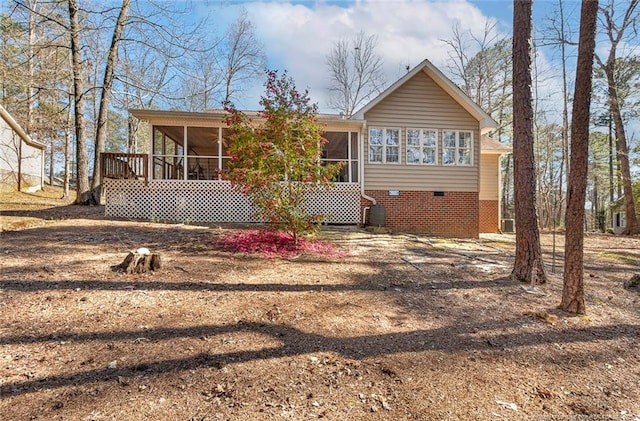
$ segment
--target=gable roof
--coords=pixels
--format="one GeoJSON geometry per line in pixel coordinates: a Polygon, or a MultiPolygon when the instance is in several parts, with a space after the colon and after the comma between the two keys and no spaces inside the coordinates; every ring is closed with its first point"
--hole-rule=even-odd
{"type": "Polygon", "coordinates": [[[483,110],[474,102],[454,83],[427,59],[426,59],[415,67],[389,87],[379,95],[354,114],[351,118],[360,119],[364,119],[364,114],[381,102],[406,82],[422,71],[428,75],[440,87],[468,112],[479,121],[481,134],[496,128],[497,124],[493,118],[483,110]]]}
{"type": "Polygon", "coordinates": [[[34,140],[26,133],[9,113],[5,108],[0,105],[0,115],[13,130],[16,133],[20,136],[25,143],[31,146],[42,150],[46,149],[46,145],[40,142],[34,140]]]}

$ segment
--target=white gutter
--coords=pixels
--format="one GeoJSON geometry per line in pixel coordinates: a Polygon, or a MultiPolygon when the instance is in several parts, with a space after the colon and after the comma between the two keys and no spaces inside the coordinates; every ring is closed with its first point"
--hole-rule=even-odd
{"type": "Polygon", "coordinates": [[[24,141],[28,145],[42,150],[46,150],[46,144],[42,143],[31,138],[20,126],[13,117],[9,114],[7,110],[0,105],[0,115],[11,127],[24,141]]]}

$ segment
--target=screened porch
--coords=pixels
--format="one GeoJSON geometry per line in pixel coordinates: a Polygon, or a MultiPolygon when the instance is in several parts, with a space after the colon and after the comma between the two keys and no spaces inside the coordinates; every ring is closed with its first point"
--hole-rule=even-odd
{"type": "MultiPolygon", "coordinates": [[[[103,180],[106,200],[105,212],[108,216],[156,220],[206,222],[261,222],[254,217],[255,210],[249,198],[236,190],[223,176],[223,172],[229,168],[231,133],[228,128],[206,126],[211,123],[210,117],[205,124],[152,124],[151,152],[143,158],[136,156],[135,166],[131,164],[133,156],[125,154],[105,154],[111,164],[103,180]]],[[[308,212],[328,214],[327,222],[334,224],[356,224],[360,222],[360,178],[358,132],[349,130],[327,130],[323,136],[328,140],[319,159],[320,165],[338,162],[345,162],[329,190],[309,188],[308,195],[308,212]]]]}
{"type": "MultiPolygon", "coordinates": [[[[228,169],[231,158],[229,151],[229,147],[231,140],[231,133],[228,128],[218,127],[176,126],[168,125],[153,125],[153,132],[151,162],[151,178],[157,180],[222,180],[221,173],[228,169]]],[[[323,136],[329,141],[325,144],[320,160],[320,164],[343,162],[345,163],[334,182],[358,182],[358,132],[326,131],[323,136]]]]}

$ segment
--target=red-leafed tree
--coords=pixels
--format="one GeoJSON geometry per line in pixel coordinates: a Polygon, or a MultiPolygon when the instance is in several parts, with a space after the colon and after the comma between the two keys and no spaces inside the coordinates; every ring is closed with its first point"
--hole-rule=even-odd
{"type": "Polygon", "coordinates": [[[235,187],[250,197],[257,210],[256,216],[289,233],[297,244],[300,235],[315,231],[327,216],[309,213],[307,205],[307,194],[310,189],[327,188],[340,169],[340,165],[321,165],[320,158],[325,140],[322,136],[324,129],[317,119],[317,104],[311,102],[307,91],[299,93],[292,78],[284,72],[280,77],[276,71],[267,71],[266,91],[260,102],[263,109],[254,122],[247,115],[231,106],[227,107],[227,122],[233,134],[230,147],[231,161],[225,175],[235,187]]]}

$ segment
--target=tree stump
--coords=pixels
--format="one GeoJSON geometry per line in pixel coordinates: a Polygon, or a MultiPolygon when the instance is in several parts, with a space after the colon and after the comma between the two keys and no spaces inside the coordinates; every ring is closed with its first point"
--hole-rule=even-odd
{"type": "Polygon", "coordinates": [[[147,248],[141,248],[134,251],[130,252],[119,266],[123,270],[128,274],[137,273],[145,273],[151,271],[158,271],[161,267],[161,255],[157,253],[151,253],[147,248]]]}

